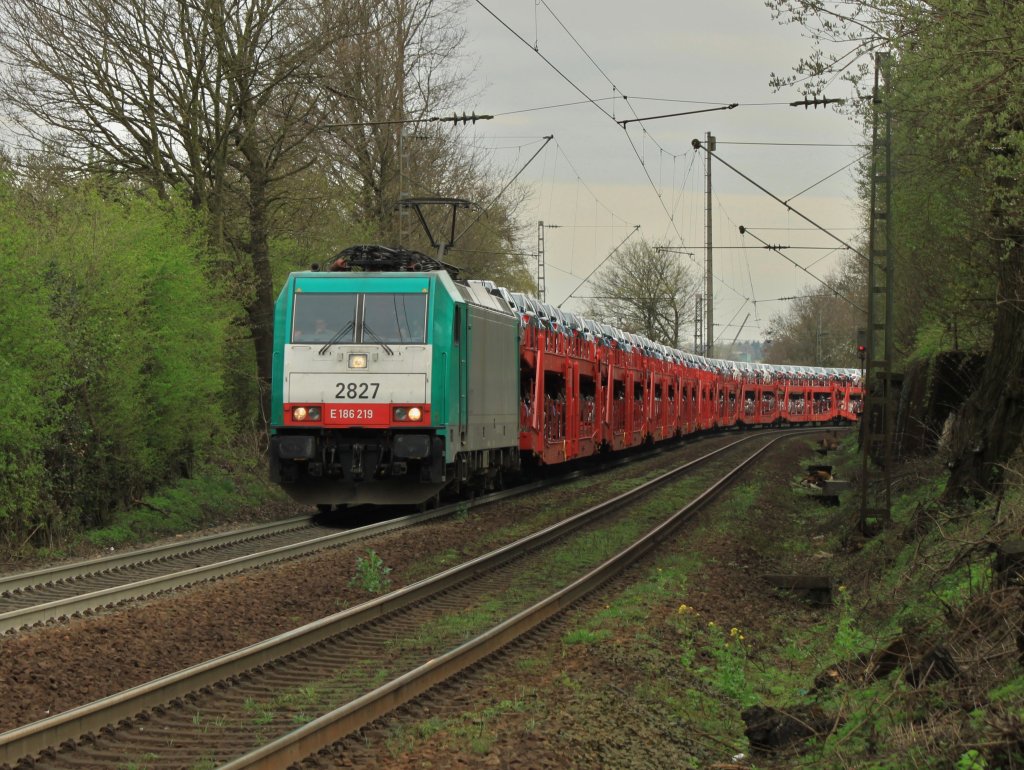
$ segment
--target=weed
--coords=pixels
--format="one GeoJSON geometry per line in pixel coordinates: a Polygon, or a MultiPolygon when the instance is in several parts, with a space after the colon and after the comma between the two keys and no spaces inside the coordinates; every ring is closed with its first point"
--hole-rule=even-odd
{"type": "Polygon", "coordinates": [[[746,673],[746,667],[748,655],[743,633],[736,627],[731,628],[728,634],[714,623],[709,623],[707,627],[708,651],[715,663],[713,670],[709,671],[711,681],[719,692],[737,701],[744,707],[752,705],[758,701],[746,673]]]}
{"type": "Polygon", "coordinates": [[[245,707],[247,711],[253,711],[254,715],[251,721],[256,725],[264,725],[269,724],[275,720],[276,713],[269,705],[265,704],[254,703],[250,708],[248,698],[245,707]]]}
{"type": "Polygon", "coordinates": [[[853,658],[870,645],[870,638],[856,627],[849,591],[846,587],[841,585],[837,592],[836,604],[839,616],[837,622],[836,631],[832,646],[832,652],[835,659],[840,660],[847,660],[853,658]]]}
{"type": "Polygon", "coordinates": [[[405,727],[401,725],[397,725],[392,727],[385,741],[385,745],[389,754],[396,759],[401,756],[412,751],[414,747],[415,741],[414,737],[407,732],[405,727]]]}
{"type": "Polygon", "coordinates": [[[147,752],[139,757],[137,761],[130,761],[117,765],[118,770],[143,770],[159,759],[159,755],[151,752],[147,752]]]}
{"type": "Polygon", "coordinates": [[[589,645],[607,639],[611,635],[610,631],[605,630],[593,631],[585,629],[577,629],[563,635],[562,639],[563,647],[567,647],[575,645],[589,645]]]}
{"type": "Polygon", "coordinates": [[[358,587],[372,594],[383,594],[390,590],[391,581],[388,576],[391,571],[390,567],[385,567],[382,558],[371,548],[365,557],[361,556],[357,557],[355,566],[356,574],[350,581],[348,585],[358,587]]]}
{"type": "Polygon", "coordinates": [[[440,719],[436,717],[432,717],[416,725],[416,731],[419,738],[426,739],[440,732],[444,727],[444,722],[440,719]]]}
{"type": "Polygon", "coordinates": [[[560,679],[561,683],[568,689],[577,694],[581,692],[583,688],[582,684],[565,673],[563,673],[560,679]]]}
{"type": "Polygon", "coordinates": [[[489,753],[494,742],[494,738],[491,734],[481,734],[473,737],[470,742],[470,749],[474,754],[483,755],[489,753]]]}
{"type": "Polygon", "coordinates": [[[960,756],[955,766],[955,770],[986,770],[988,763],[977,749],[969,749],[960,756]]]}
{"type": "Polygon", "coordinates": [[[518,658],[515,664],[521,671],[528,672],[534,671],[542,669],[547,665],[547,661],[534,657],[518,658]]]}

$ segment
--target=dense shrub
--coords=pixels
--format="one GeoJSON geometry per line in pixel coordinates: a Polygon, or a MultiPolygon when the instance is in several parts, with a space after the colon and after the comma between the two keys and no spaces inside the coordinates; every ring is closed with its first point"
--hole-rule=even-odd
{"type": "Polygon", "coordinates": [[[36,198],[26,206],[26,192],[4,188],[0,195],[0,369],[4,374],[5,398],[0,400],[0,518],[10,539],[103,522],[111,510],[162,483],[188,474],[191,464],[224,439],[224,350],[230,310],[217,301],[199,237],[201,230],[187,206],[132,193],[86,186],[36,198]]]}

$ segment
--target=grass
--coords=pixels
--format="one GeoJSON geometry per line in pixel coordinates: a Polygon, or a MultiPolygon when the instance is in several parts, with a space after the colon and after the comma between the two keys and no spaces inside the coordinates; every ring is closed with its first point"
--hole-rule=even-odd
{"type": "Polygon", "coordinates": [[[124,762],[117,765],[117,770],[145,770],[160,759],[158,754],[151,752],[147,752],[135,759],[124,762]]]}
{"type": "Polygon", "coordinates": [[[82,539],[91,545],[102,548],[119,548],[181,533],[191,532],[208,524],[236,515],[239,510],[258,507],[270,501],[279,501],[283,499],[282,493],[268,484],[262,477],[262,468],[246,471],[236,468],[230,473],[224,469],[211,465],[197,471],[193,477],[180,480],[156,493],[143,497],[134,507],[116,512],[106,525],[83,533],[82,539]]]}

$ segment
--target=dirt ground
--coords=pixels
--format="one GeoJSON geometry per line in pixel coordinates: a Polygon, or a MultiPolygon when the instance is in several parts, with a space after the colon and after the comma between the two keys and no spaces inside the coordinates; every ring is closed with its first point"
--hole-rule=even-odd
{"type": "MultiPolygon", "coordinates": [[[[702,574],[645,621],[646,634],[630,628],[600,643],[565,648],[563,635],[609,604],[635,581],[649,579],[650,564],[636,567],[605,590],[511,651],[485,663],[456,682],[406,707],[398,717],[372,726],[339,749],[338,766],[380,768],[745,767],[739,704],[725,704],[734,713],[732,723],[684,721],[666,699],[649,695],[694,687],[694,681],[680,660],[678,630],[665,621],[685,604],[707,622],[740,629],[766,647],[779,642],[777,613],[786,613],[789,623],[812,624],[822,611],[777,596],[761,575],[791,569],[772,560],[758,545],[769,532],[785,530],[794,492],[789,485],[809,456],[809,440],[790,439],[755,472],[776,480],[781,504],[765,493],[750,510],[746,527],[689,529],[654,558],[700,549],[702,574]],[[471,715],[465,729],[454,726],[466,714],[471,715]]],[[[391,534],[299,561],[200,586],[180,594],[130,605],[117,611],[0,637],[0,730],[8,730],[280,633],[365,599],[367,594],[349,585],[356,557],[372,547],[391,569],[394,587],[421,577],[416,567],[433,553],[468,557],[494,547],[488,533],[524,516],[518,501],[489,508],[486,519],[476,514],[391,534]]],[[[553,492],[545,503],[573,510],[572,492],[553,492]]]]}

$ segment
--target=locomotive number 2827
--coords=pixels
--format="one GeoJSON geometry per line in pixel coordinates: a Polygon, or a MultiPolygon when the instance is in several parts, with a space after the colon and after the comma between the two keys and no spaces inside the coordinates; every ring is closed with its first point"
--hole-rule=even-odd
{"type": "Polygon", "coordinates": [[[338,389],[335,397],[340,400],[363,399],[368,399],[375,398],[379,390],[380,384],[375,382],[349,383],[340,382],[335,385],[338,389]]]}

